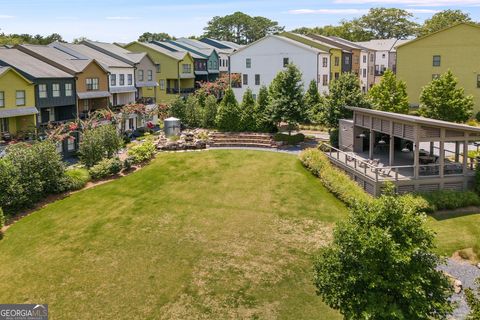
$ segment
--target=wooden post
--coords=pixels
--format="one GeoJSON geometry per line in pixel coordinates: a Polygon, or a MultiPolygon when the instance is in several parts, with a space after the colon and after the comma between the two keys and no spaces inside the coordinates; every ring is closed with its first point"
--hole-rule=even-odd
{"type": "Polygon", "coordinates": [[[461,142],[457,141],[455,143],[455,162],[459,162],[460,148],[460,143],[461,142]]]}
{"type": "Polygon", "coordinates": [[[465,176],[467,175],[468,165],[468,140],[465,140],[463,143],[463,175],[465,176]]]}
{"type": "Polygon", "coordinates": [[[430,151],[429,149],[430,153],[430,156],[433,156],[434,154],[434,143],[432,140],[430,143],[430,151]]]}
{"type": "Polygon", "coordinates": [[[394,164],[394,142],[395,140],[393,134],[391,134],[390,137],[389,154],[389,166],[393,166],[394,164]]]}
{"type": "Polygon", "coordinates": [[[444,176],[444,166],[445,160],[444,158],[445,154],[444,150],[445,136],[445,129],[441,129],[440,145],[440,149],[439,160],[440,164],[439,173],[441,178],[445,177],[444,176]]]}
{"type": "Polygon", "coordinates": [[[414,143],[414,178],[417,179],[418,179],[419,173],[419,150],[420,148],[418,140],[414,143]]]}
{"type": "Polygon", "coordinates": [[[372,160],[373,160],[373,153],[375,138],[375,132],[371,129],[370,128],[370,133],[369,150],[369,159],[372,160]]]}

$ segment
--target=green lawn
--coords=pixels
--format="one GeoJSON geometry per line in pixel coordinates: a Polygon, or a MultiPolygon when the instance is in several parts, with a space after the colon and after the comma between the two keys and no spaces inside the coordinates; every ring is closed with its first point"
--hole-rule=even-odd
{"type": "Polygon", "coordinates": [[[339,319],[338,314],[324,305],[316,295],[312,282],[312,255],[331,238],[331,229],[334,222],[347,216],[345,207],[323,188],[320,181],[304,170],[295,156],[279,153],[223,150],[204,152],[160,154],[151,165],[127,177],[78,193],[49,205],[20,221],[7,230],[5,238],[0,243],[0,302],[5,303],[48,303],[52,319],[267,319],[339,319]]]}

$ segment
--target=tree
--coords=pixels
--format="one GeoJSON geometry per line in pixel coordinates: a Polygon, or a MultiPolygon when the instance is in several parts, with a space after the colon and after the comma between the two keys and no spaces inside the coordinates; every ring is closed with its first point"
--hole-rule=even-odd
{"type": "Polygon", "coordinates": [[[390,186],[385,194],[373,202],[361,203],[354,207],[347,220],[337,224],[334,232],[333,243],[323,250],[314,263],[314,281],[318,294],[328,306],[339,311],[347,319],[444,319],[453,310],[448,300],[452,292],[448,278],[441,271],[435,270],[441,260],[434,252],[434,233],[425,227],[425,214],[419,213],[416,207],[409,205],[405,199],[394,195],[390,186]]]}
{"type": "Polygon", "coordinates": [[[214,128],[215,126],[215,120],[217,112],[217,98],[213,95],[207,95],[206,99],[205,100],[205,107],[204,109],[202,123],[202,127],[207,128],[214,128]]]}
{"type": "Polygon", "coordinates": [[[369,105],[360,89],[360,85],[358,77],[352,73],[342,73],[338,79],[331,81],[328,95],[326,98],[325,108],[322,112],[322,124],[330,128],[338,128],[338,123],[340,119],[352,117],[352,112],[346,108],[347,106],[369,108],[369,105]]]}
{"type": "Polygon", "coordinates": [[[31,44],[46,45],[56,41],[61,42],[65,42],[60,34],[56,33],[51,33],[53,34],[47,36],[43,36],[39,34],[35,35],[25,34],[8,34],[0,33],[0,44],[16,45],[17,44],[31,44]]]}
{"type": "Polygon", "coordinates": [[[241,123],[240,125],[241,131],[256,131],[255,106],[255,100],[252,91],[248,88],[244,94],[242,102],[240,106],[241,116],[241,123]]]}
{"type": "Polygon", "coordinates": [[[256,131],[263,132],[272,132],[276,131],[276,126],[272,119],[270,108],[270,102],[268,89],[266,86],[262,86],[259,91],[259,92],[255,106],[255,111],[254,111],[256,123],[256,131]]]}
{"type": "Polygon", "coordinates": [[[464,12],[460,10],[447,9],[442,11],[435,14],[429,19],[427,19],[419,30],[419,36],[423,36],[443,29],[453,25],[457,23],[464,22],[473,22],[469,14],[464,12]]]}
{"type": "Polygon", "coordinates": [[[161,33],[156,33],[144,32],[143,34],[138,37],[138,41],[141,42],[160,41],[172,40],[176,40],[176,38],[172,36],[167,33],[159,32],[161,33]]]}
{"type": "Polygon", "coordinates": [[[172,102],[169,108],[169,112],[170,116],[175,117],[183,121],[185,121],[186,117],[186,105],[185,100],[184,98],[179,96],[172,102]]]}
{"type": "Polygon", "coordinates": [[[105,158],[111,158],[117,154],[122,144],[121,140],[114,125],[102,125],[97,127],[84,131],[81,143],[79,149],[80,160],[89,168],[93,166],[105,158]]]}
{"type": "Polygon", "coordinates": [[[239,126],[241,118],[241,115],[237,100],[236,99],[232,89],[228,88],[225,92],[225,94],[218,108],[216,118],[216,124],[218,129],[224,131],[237,131],[241,128],[239,126]]]}
{"type": "Polygon", "coordinates": [[[468,306],[470,307],[470,313],[467,318],[467,320],[476,320],[480,319],[480,277],[476,282],[479,287],[478,287],[476,295],[473,290],[468,288],[465,290],[465,294],[468,306]]]}
{"type": "Polygon", "coordinates": [[[368,41],[374,38],[372,32],[363,29],[358,22],[358,18],[350,21],[346,20],[342,20],[338,26],[328,25],[321,27],[308,28],[304,27],[293,30],[292,32],[297,33],[308,35],[309,34],[317,34],[327,36],[334,36],[342,38],[347,40],[356,42],[361,41],[368,41]]]}
{"type": "Polygon", "coordinates": [[[192,128],[199,127],[201,123],[203,117],[202,112],[203,114],[203,108],[199,101],[201,101],[198,96],[194,95],[190,95],[185,102],[185,114],[184,123],[188,126],[192,128]]]}
{"type": "Polygon", "coordinates": [[[411,20],[413,18],[413,14],[403,9],[391,8],[371,8],[368,13],[362,16],[355,22],[364,30],[369,32],[377,39],[384,39],[393,38],[406,39],[407,37],[415,35],[419,26],[418,24],[411,20]]]}
{"type": "Polygon", "coordinates": [[[420,100],[420,107],[419,111],[420,115],[431,118],[441,120],[455,122],[465,122],[471,117],[474,105],[473,96],[466,96],[463,88],[457,88],[458,81],[450,70],[431,82],[422,89],[420,100]]]}
{"type": "Polygon", "coordinates": [[[91,40],[84,36],[80,36],[82,37],[74,38],[72,42],[74,44],[80,44],[84,41],[88,41],[91,40]]]}
{"type": "Polygon", "coordinates": [[[289,64],[285,70],[279,72],[273,80],[269,88],[270,104],[270,109],[272,113],[272,120],[277,123],[286,122],[291,127],[305,120],[306,118],[306,110],[303,95],[303,88],[302,75],[298,68],[294,64],[289,64]]]}
{"type": "Polygon", "coordinates": [[[382,78],[381,82],[371,88],[368,93],[368,97],[371,104],[374,109],[398,113],[408,113],[409,109],[408,97],[407,95],[405,82],[397,79],[395,75],[391,70],[387,70],[382,78]]]}
{"type": "Polygon", "coordinates": [[[307,112],[307,120],[313,123],[319,123],[319,116],[324,105],[324,101],[323,97],[319,94],[318,89],[317,82],[314,80],[312,80],[309,85],[308,89],[304,96],[305,103],[307,112]]]}
{"type": "Polygon", "coordinates": [[[278,22],[262,17],[253,17],[241,12],[237,12],[222,17],[216,16],[212,18],[204,29],[205,32],[203,36],[222,40],[235,42],[239,44],[247,44],[255,41],[269,34],[279,33],[285,29],[279,26],[278,22]]]}

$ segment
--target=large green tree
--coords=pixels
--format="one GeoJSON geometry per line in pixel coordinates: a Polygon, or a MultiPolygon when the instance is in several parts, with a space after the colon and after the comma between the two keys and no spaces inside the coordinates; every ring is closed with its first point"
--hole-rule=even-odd
{"type": "Polygon", "coordinates": [[[464,12],[460,10],[447,9],[439,12],[435,14],[429,19],[427,19],[419,30],[419,36],[423,36],[443,29],[453,25],[457,23],[464,22],[473,22],[469,14],[464,12]]]}
{"type": "Polygon", "coordinates": [[[364,95],[361,91],[358,77],[352,73],[344,73],[340,75],[338,79],[334,80],[330,83],[329,93],[326,99],[325,108],[323,109],[321,118],[324,125],[330,128],[338,128],[338,123],[341,118],[349,118],[352,116],[352,112],[345,107],[361,107],[366,108],[370,107],[369,104],[364,95]]]}
{"type": "Polygon", "coordinates": [[[247,89],[243,96],[242,102],[240,106],[241,114],[241,122],[240,127],[242,131],[256,131],[255,106],[255,100],[252,93],[251,89],[247,89]]]}
{"type": "Polygon", "coordinates": [[[363,29],[358,22],[358,18],[353,20],[342,20],[338,26],[331,25],[327,25],[322,27],[318,27],[310,28],[304,27],[293,30],[292,32],[308,35],[309,34],[317,34],[327,36],[334,36],[342,38],[351,41],[366,41],[370,40],[374,38],[373,33],[367,30],[363,29]]]}
{"type": "Polygon", "coordinates": [[[144,32],[143,34],[139,36],[138,41],[142,42],[157,41],[173,40],[177,39],[175,37],[168,34],[169,33],[164,33],[162,32],[158,33],[144,32]]]}
{"type": "Polygon", "coordinates": [[[204,29],[205,32],[203,36],[222,40],[231,41],[240,44],[247,44],[257,40],[269,34],[279,33],[285,29],[277,24],[278,22],[259,16],[253,17],[241,12],[235,12],[235,13],[221,17],[222,16],[216,16],[212,18],[204,29]]]}
{"type": "Polygon", "coordinates": [[[271,132],[276,131],[276,125],[272,119],[272,115],[270,109],[270,99],[268,89],[266,86],[262,86],[259,91],[257,98],[256,104],[255,105],[255,109],[256,131],[265,132],[271,132]]]}
{"type": "Polygon", "coordinates": [[[25,34],[10,34],[0,33],[0,45],[6,45],[27,44],[46,45],[56,41],[60,42],[64,42],[64,41],[61,35],[57,33],[53,33],[47,36],[43,36],[39,34],[35,35],[25,34]]]}
{"type": "Polygon", "coordinates": [[[435,270],[441,260],[434,252],[434,233],[425,227],[426,216],[422,213],[417,212],[417,208],[403,198],[394,195],[389,186],[387,193],[371,203],[360,203],[354,207],[347,220],[336,224],[333,241],[317,258],[314,265],[314,281],[318,294],[328,306],[339,311],[347,319],[383,319],[387,320],[404,319],[444,319],[453,310],[448,300],[452,290],[448,279],[441,271],[435,270]]]}
{"type": "Polygon", "coordinates": [[[409,109],[408,97],[407,95],[405,82],[397,79],[395,75],[391,70],[387,70],[379,83],[371,88],[368,93],[369,100],[373,108],[379,110],[400,113],[408,113],[409,109]]]}
{"type": "Polygon", "coordinates": [[[407,37],[415,35],[419,26],[416,22],[413,21],[413,14],[403,9],[391,8],[371,8],[368,13],[359,18],[356,22],[366,31],[371,32],[374,38],[379,39],[397,38],[402,39],[406,39],[407,37]]]}
{"type": "Polygon", "coordinates": [[[272,118],[276,123],[285,122],[290,126],[293,126],[301,122],[305,121],[307,114],[303,96],[303,88],[302,75],[298,68],[294,64],[289,64],[286,69],[278,73],[271,83],[269,90],[270,102],[270,107],[272,114],[272,118]]]}
{"type": "Polygon", "coordinates": [[[240,130],[241,112],[234,94],[232,89],[230,88],[225,91],[225,94],[217,110],[216,119],[216,124],[218,129],[224,131],[236,131],[240,130]]]}
{"type": "Polygon", "coordinates": [[[304,100],[307,112],[307,121],[314,123],[318,123],[320,119],[320,115],[322,110],[324,106],[325,100],[320,94],[318,90],[318,86],[316,81],[312,80],[309,84],[309,86],[304,96],[304,100]]]}
{"type": "Polygon", "coordinates": [[[473,96],[466,96],[463,88],[457,87],[458,81],[451,71],[447,71],[422,89],[420,100],[420,107],[419,111],[422,116],[440,120],[455,122],[465,122],[471,117],[474,105],[473,96]]]}

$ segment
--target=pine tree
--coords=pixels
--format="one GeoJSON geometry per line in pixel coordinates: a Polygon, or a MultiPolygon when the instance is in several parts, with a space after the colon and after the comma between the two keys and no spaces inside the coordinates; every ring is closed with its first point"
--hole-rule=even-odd
{"type": "Polygon", "coordinates": [[[272,132],[276,131],[276,126],[272,119],[270,108],[269,94],[267,86],[262,86],[259,91],[259,92],[255,106],[255,109],[256,131],[263,132],[272,132]]]}
{"type": "Polygon", "coordinates": [[[420,108],[419,112],[423,116],[435,119],[454,122],[465,122],[471,117],[474,104],[472,95],[466,96],[463,88],[457,88],[458,81],[451,71],[447,71],[438,78],[433,80],[430,84],[426,85],[422,90],[420,98],[420,108]]]}
{"type": "Polygon", "coordinates": [[[215,120],[217,112],[217,98],[213,95],[208,95],[205,100],[205,105],[203,114],[202,125],[205,128],[214,128],[215,126],[215,120]]]}
{"type": "Polygon", "coordinates": [[[409,110],[408,98],[406,90],[406,84],[404,81],[398,80],[395,75],[391,70],[387,70],[383,76],[381,82],[371,88],[368,93],[368,98],[374,109],[391,112],[407,114],[409,110]]]}
{"type": "Polygon", "coordinates": [[[325,99],[321,96],[318,90],[317,82],[314,80],[312,80],[309,85],[308,89],[304,96],[305,106],[306,104],[307,115],[306,120],[313,123],[319,123],[321,118],[321,113],[323,109],[325,103],[325,99]]]}
{"type": "Polygon", "coordinates": [[[247,89],[243,96],[242,102],[240,106],[241,114],[241,122],[240,127],[241,131],[255,131],[256,127],[255,118],[255,100],[252,93],[251,89],[247,89]]]}
{"type": "Polygon", "coordinates": [[[303,95],[303,88],[302,75],[298,68],[292,64],[289,64],[284,71],[279,72],[273,80],[269,88],[270,100],[270,106],[272,113],[272,118],[276,123],[285,122],[291,127],[301,122],[305,121],[306,115],[306,110],[303,95]]]}
{"type": "Polygon", "coordinates": [[[203,110],[200,106],[198,97],[194,95],[190,95],[187,99],[185,103],[185,116],[184,123],[190,127],[192,128],[200,126],[203,116],[202,114],[203,110]]]}
{"type": "Polygon", "coordinates": [[[340,119],[352,117],[352,112],[346,108],[347,106],[356,107],[369,108],[369,105],[360,89],[360,85],[358,77],[351,73],[342,73],[338,79],[331,81],[330,86],[329,95],[327,96],[326,103],[322,116],[322,123],[328,127],[333,129],[338,128],[339,122],[340,119]]]}
{"type": "Polygon", "coordinates": [[[218,108],[216,118],[216,124],[218,129],[224,131],[238,131],[240,128],[239,123],[240,125],[241,116],[239,107],[232,89],[230,88],[225,91],[225,94],[218,108]]]}

